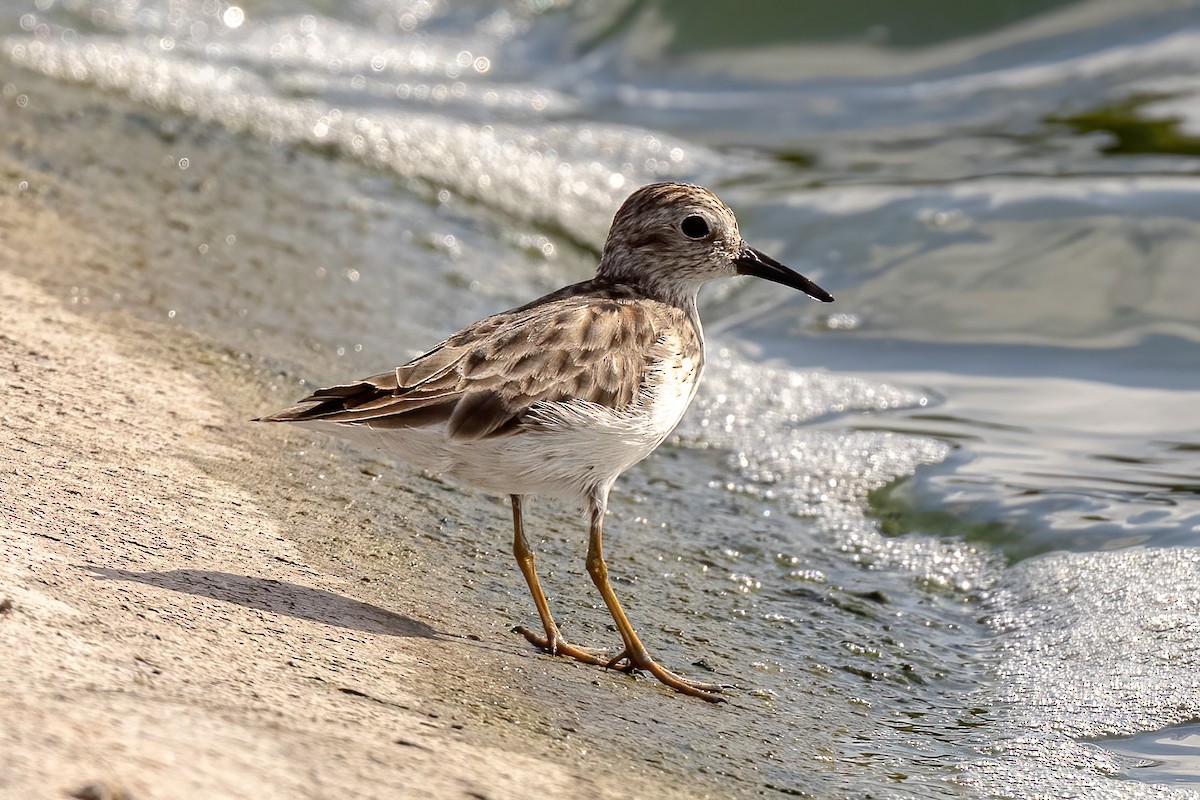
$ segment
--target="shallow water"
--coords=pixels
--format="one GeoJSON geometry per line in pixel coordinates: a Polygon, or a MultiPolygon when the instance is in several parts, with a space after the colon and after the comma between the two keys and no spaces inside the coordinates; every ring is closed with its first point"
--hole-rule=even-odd
{"type": "MultiPolygon", "coordinates": [[[[1200,499],[1200,4],[1022,1],[971,7],[939,1],[842,9],[818,3],[739,3],[746,26],[727,26],[725,5],[669,2],[457,4],[371,0],[350,4],[175,2],[37,2],[0,8],[0,138],[28,173],[2,179],[101,230],[124,266],[62,281],[65,300],[159,317],[270,368],[287,391],[382,370],[469,321],[588,275],[612,211],[633,186],[664,177],[712,184],[737,211],[747,239],[831,289],[839,301],[824,307],[770,285],[729,282],[704,293],[711,359],[700,395],[669,448],[628,473],[614,496],[610,559],[632,617],[669,663],[749,686],[718,737],[676,727],[663,741],[741,791],[782,790],[841,796],[1064,796],[1097,797],[1185,796],[1200,777],[1135,770],[1110,737],[1148,736],[1200,717],[1200,499]]],[[[607,630],[586,611],[579,534],[545,515],[547,560],[565,624],[596,639],[607,630]]],[[[478,544],[475,600],[527,618],[515,570],[478,544]]],[[[472,543],[473,524],[444,532],[472,543]]]]}
{"type": "Polygon", "coordinates": [[[1097,742],[1100,746],[1127,759],[1123,775],[1135,780],[1167,784],[1178,783],[1193,784],[1200,783],[1200,728],[1196,725],[1182,725],[1163,730],[1148,732],[1124,739],[1097,742]]]}

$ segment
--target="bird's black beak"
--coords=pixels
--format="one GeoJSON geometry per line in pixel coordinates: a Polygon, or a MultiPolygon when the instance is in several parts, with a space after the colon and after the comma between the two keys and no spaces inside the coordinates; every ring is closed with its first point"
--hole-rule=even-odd
{"type": "Polygon", "coordinates": [[[755,248],[746,245],[739,255],[734,260],[738,273],[744,275],[750,275],[785,285],[801,291],[813,298],[822,302],[834,302],[834,297],[810,280],[773,259],[755,248]]]}

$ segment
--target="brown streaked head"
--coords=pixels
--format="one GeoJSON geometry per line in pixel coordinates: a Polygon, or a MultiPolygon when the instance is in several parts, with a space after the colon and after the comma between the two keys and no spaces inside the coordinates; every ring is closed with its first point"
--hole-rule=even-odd
{"type": "Polygon", "coordinates": [[[642,187],[628,197],[614,217],[598,269],[598,277],[639,285],[652,293],[675,299],[693,298],[700,285],[715,278],[752,275],[795,288],[822,302],[832,302],[834,297],[813,282],[747,244],[742,238],[733,212],[709,190],[693,184],[663,182],[642,187]]]}

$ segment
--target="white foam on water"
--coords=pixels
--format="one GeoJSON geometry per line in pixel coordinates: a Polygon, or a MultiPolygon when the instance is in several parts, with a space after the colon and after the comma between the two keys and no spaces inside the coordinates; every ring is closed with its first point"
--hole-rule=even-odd
{"type": "Polygon", "coordinates": [[[996,678],[985,700],[998,714],[997,738],[983,758],[963,765],[965,783],[993,795],[1030,797],[1050,786],[1063,787],[1060,796],[1087,798],[1197,798],[1200,793],[1191,787],[1151,785],[1115,780],[1128,766],[1103,747],[1083,740],[1154,730],[1200,718],[1200,604],[1196,603],[1200,576],[1200,550],[1194,548],[1134,549],[1113,552],[1054,554],[1017,564],[1006,573],[1001,587],[988,601],[996,678]]]}
{"type": "MultiPolygon", "coordinates": [[[[340,155],[483,202],[518,219],[552,225],[578,241],[594,245],[602,241],[614,209],[634,186],[695,172],[696,160],[716,162],[702,147],[644,130],[613,124],[545,120],[546,110],[567,111],[570,105],[559,92],[511,84],[494,85],[485,77],[493,62],[470,51],[470,36],[458,45],[424,41],[406,47],[337,22],[300,17],[246,27],[232,43],[188,45],[153,36],[37,38],[9,37],[2,49],[13,63],[61,80],[96,85],[164,111],[186,114],[276,142],[332,149],[340,155]],[[492,118],[499,104],[524,115],[521,123],[449,117],[451,108],[474,108],[492,118]]],[[[475,50],[493,47],[495,40],[484,40],[475,50]]]]}
{"type": "Polygon", "coordinates": [[[794,512],[821,519],[838,546],[858,563],[910,571],[929,585],[970,592],[991,583],[991,557],[957,541],[918,536],[888,537],[880,533],[878,521],[867,515],[866,495],[899,477],[913,474],[922,465],[939,463],[951,452],[948,444],[938,439],[888,432],[811,427],[812,422],[836,416],[884,413],[926,406],[932,401],[924,392],[852,376],[798,372],[784,367],[748,363],[726,348],[711,357],[695,405],[678,432],[683,441],[725,450],[743,485],[736,488],[757,487],[784,498],[794,512]]]}

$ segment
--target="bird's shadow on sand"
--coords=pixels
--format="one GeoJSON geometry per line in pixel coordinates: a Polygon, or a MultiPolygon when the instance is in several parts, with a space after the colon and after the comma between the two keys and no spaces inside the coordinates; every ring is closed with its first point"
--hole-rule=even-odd
{"type": "Polygon", "coordinates": [[[87,570],[100,577],[116,580],[133,581],[171,590],[237,604],[246,607],[362,632],[403,637],[444,638],[444,634],[424,623],[379,607],[330,592],[283,581],[214,571],[183,569],[158,572],[150,571],[143,572],[94,566],[87,566],[87,570]]]}

